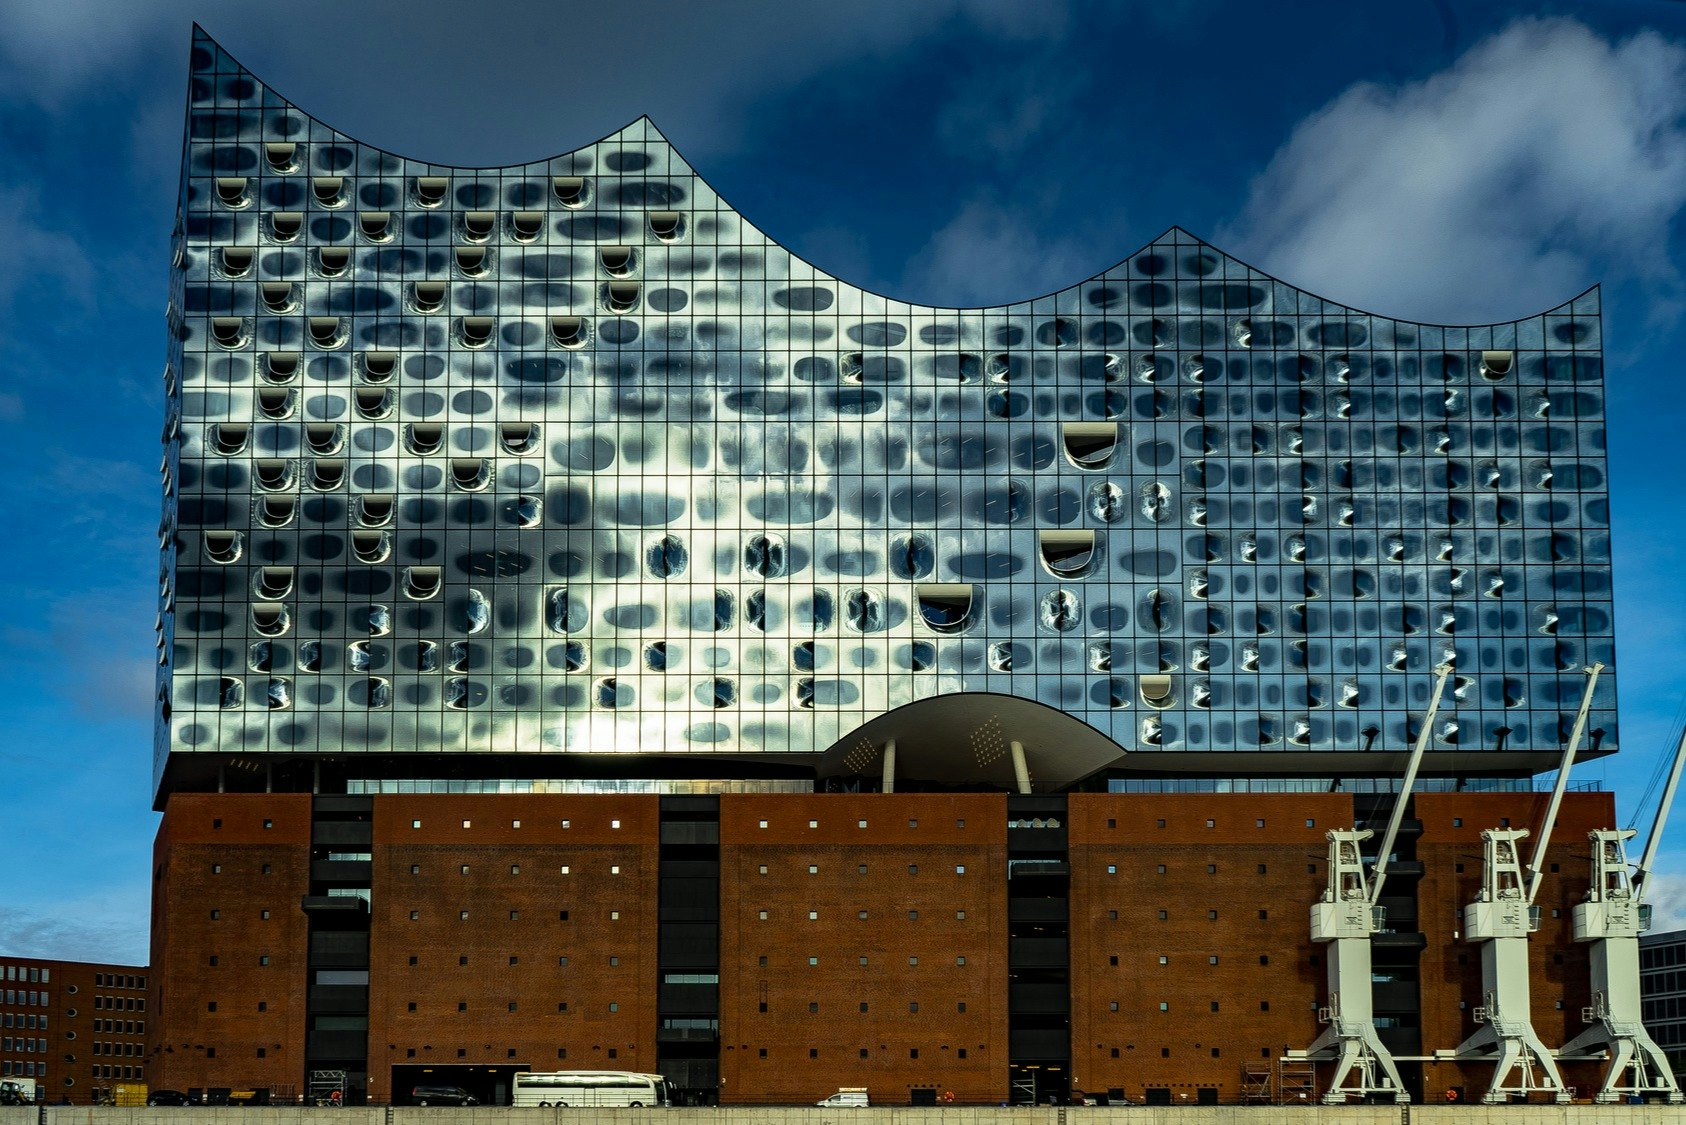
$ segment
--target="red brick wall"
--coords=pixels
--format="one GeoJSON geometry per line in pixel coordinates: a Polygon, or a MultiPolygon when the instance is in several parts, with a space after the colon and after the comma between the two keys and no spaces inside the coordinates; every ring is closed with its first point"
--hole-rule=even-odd
{"type": "Polygon", "coordinates": [[[170,796],[154,849],[155,874],[151,994],[151,1086],[181,1090],[193,1087],[298,1088],[304,1067],[307,925],[299,903],[309,883],[310,797],[302,794],[177,794],[170,796]]]}
{"type": "Polygon", "coordinates": [[[721,967],[722,1102],[732,1103],[812,1103],[843,1087],[868,1087],[873,1103],[906,1104],[915,1085],[952,1091],[961,1102],[999,1102],[1007,1094],[1006,805],[1004,795],[725,796],[721,801],[722,962],[721,967]]]}
{"type": "MultiPolygon", "coordinates": [[[[1426,794],[1416,797],[1416,814],[1425,827],[1417,852],[1426,869],[1420,892],[1420,925],[1428,943],[1422,958],[1422,1026],[1425,1053],[1454,1048],[1475,1031],[1474,1012],[1482,1003],[1480,946],[1459,940],[1461,908],[1478,895],[1482,878],[1482,830],[1504,825],[1538,832],[1549,794],[1426,794]]],[[[1609,793],[1566,793],[1546,859],[1559,870],[1547,873],[1540,889],[1541,928],[1530,940],[1532,1021],[1547,1047],[1555,1049],[1584,1030],[1580,1010],[1591,1003],[1587,946],[1573,943],[1572,911],[1589,887],[1588,830],[1615,826],[1614,795],[1609,793]]],[[[1463,1086],[1468,1100],[1478,1099],[1491,1084],[1491,1063],[1426,1063],[1425,1096],[1436,1101],[1448,1087],[1463,1086]]],[[[1585,1091],[1598,1083],[1601,1064],[1562,1063],[1565,1083],[1585,1091]]],[[[1532,835],[1520,845],[1524,863],[1532,857],[1532,835]]]]}
{"type": "Polygon", "coordinates": [[[99,1092],[121,1083],[146,1082],[146,1032],[150,1017],[147,1001],[148,969],[139,966],[0,956],[0,1024],[13,1049],[0,1045],[0,1077],[35,1077],[49,1103],[69,1098],[73,1104],[90,1104],[99,1092]]]}
{"type": "Polygon", "coordinates": [[[1198,1087],[1216,1087],[1222,1100],[1239,1099],[1242,1067],[1268,1064],[1286,1048],[1305,1049],[1320,1031],[1314,1009],[1326,993],[1321,948],[1309,940],[1308,909],[1325,887],[1326,830],[1352,826],[1353,804],[1347,795],[1074,794],[1070,799],[1073,1086],[1094,1091],[1121,1088],[1136,1101],[1147,1087],[1164,1087],[1193,1101],[1198,1087]]]}
{"type": "Polygon", "coordinates": [[[380,797],[375,800],[369,1095],[386,1101],[392,1065],[525,1063],[537,1069],[655,1070],[658,840],[658,799],[652,796],[430,795],[380,797]]]}

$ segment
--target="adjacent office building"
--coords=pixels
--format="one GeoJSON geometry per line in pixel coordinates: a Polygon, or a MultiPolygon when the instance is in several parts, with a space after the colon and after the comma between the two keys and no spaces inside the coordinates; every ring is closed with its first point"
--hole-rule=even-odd
{"type": "Polygon", "coordinates": [[[34,1079],[42,1101],[87,1104],[109,1099],[118,1085],[145,1084],[149,1016],[147,1009],[148,970],[143,967],[0,956],[0,1079],[34,1079]]]}
{"type": "MultiPolygon", "coordinates": [[[[860,290],[793,256],[725,204],[648,121],[530,166],[472,170],[418,162],[355,141],[290,105],[196,31],[170,309],[158,658],[153,1064],[164,1085],[305,1087],[313,1074],[343,1072],[353,1094],[395,1099],[430,1077],[497,1095],[517,1068],[659,1070],[690,1098],[813,1101],[841,1085],[870,1085],[875,1101],[1040,1099],[1081,1089],[1164,1102],[1315,1097],[1316,1077],[1281,1062],[1316,1037],[1324,984],[1305,909],[1324,889],[1327,830],[1385,818],[1409,747],[1429,746],[1377,953],[1378,1010],[1416,1090],[1481,1089],[1479,1067],[1430,1057],[1465,1037],[1480,1005],[1479,955],[1458,944],[1454,911],[1479,884],[1481,829],[1538,822],[1529,778],[1556,765],[1592,663],[1614,664],[1598,293],[1538,316],[1479,328],[1409,324],[1339,306],[1275,280],[1176,228],[1099,276],[1021,304],[975,310],[923,307],[860,290]],[[1456,668],[1430,720],[1434,667],[1456,668]]],[[[1572,792],[1558,823],[1537,960],[1536,1023],[1561,1042],[1579,1031],[1587,962],[1564,927],[1586,884],[1580,841],[1615,815],[1608,795],[1572,792]]],[[[1593,694],[1584,758],[1617,750],[1614,675],[1593,694]]]]}

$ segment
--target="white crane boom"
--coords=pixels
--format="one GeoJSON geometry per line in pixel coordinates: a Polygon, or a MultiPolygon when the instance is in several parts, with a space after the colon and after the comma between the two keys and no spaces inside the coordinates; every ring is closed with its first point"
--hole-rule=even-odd
{"type": "Polygon", "coordinates": [[[1662,833],[1671,809],[1686,760],[1686,731],[1682,736],[1677,746],[1669,777],[1660,801],[1646,845],[1632,878],[1637,893],[1642,893],[1644,884],[1654,864],[1660,845],[1662,833]]]}
{"type": "Polygon", "coordinates": [[[1450,663],[1440,665],[1434,670],[1436,677],[1427,711],[1400,787],[1399,796],[1395,804],[1377,854],[1376,864],[1370,886],[1369,903],[1373,906],[1379,903],[1388,865],[1424,753],[1432,735],[1432,725],[1436,717],[1445,684],[1453,669],[1450,663]]]}
{"type": "Polygon", "coordinates": [[[1585,669],[1588,679],[1570,736],[1565,746],[1558,770],[1558,776],[1550,797],[1542,826],[1536,839],[1529,864],[1529,879],[1524,900],[1530,906],[1535,903],[1545,869],[1546,853],[1573,763],[1584,733],[1595,685],[1605,666],[1596,661],[1585,669]]]}

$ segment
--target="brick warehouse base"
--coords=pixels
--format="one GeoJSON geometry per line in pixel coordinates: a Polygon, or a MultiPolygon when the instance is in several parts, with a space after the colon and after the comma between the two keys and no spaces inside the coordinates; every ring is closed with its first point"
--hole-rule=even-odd
{"type": "MultiPolygon", "coordinates": [[[[1081,1091],[1175,1104],[1295,1095],[1276,1060],[1317,1037],[1326,950],[1308,940],[1307,909],[1323,890],[1327,829],[1353,824],[1352,795],[741,795],[713,798],[553,795],[313,797],[306,795],[172,795],[158,839],[148,1075],[154,1088],[270,1087],[279,1098],[303,1093],[308,1072],[341,1060],[350,1087],[376,1102],[405,1101],[410,1083],[463,1084],[494,1100],[517,1068],[662,1070],[692,1096],[729,1103],[810,1103],[843,1086],[867,1086],[876,1105],[904,1105],[951,1091],[961,1105],[1081,1091]]],[[[1396,1055],[1428,1055],[1465,1038],[1480,996],[1480,951],[1454,939],[1458,911],[1480,884],[1480,828],[1537,820],[1545,796],[1526,794],[1421,795],[1390,891],[1387,957],[1378,946],[1378,1011],[1396,1055]]],[[[1614,821],[1612,797],[1584,792],[1564,801],[1541,900],[1545,922],[1533,940],[1535,1027],[1554,1046],[1576,1035],[1588,994],[1586,957],[1569,933],[1571,907],[1586,893],[1585,832],[1614,821]]],[[[1450,1087],[1475,1100],[1489,1069],[1480,1063],[1405,1064],[1410,1081],[1436,1101],[1450,1087]]],[[[1589,1090],[1597,1064],[1567,1064],[1567,1082],[1589,1090]]]]}

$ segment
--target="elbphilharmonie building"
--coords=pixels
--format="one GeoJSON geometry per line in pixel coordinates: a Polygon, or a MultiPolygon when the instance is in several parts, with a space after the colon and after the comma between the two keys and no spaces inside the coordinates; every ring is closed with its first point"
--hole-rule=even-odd
{"type": "Polygon", "coordinates": [[[154,790],[159,809],[148,1079],[157,1086],[404,1103],[441,1084],[507,1104],[526,1073],[591,1068],[662,1074],[676,1101],[811,1103],[844,1086],[887,1104],[1039,1102],[1093,1091],[1118,1101],[1289,1101],[1346,1096],[1318,1049],[1319,1015],[1358,1009],[1324,982],[1332,935],[1306,926],[1306,906],[1343,902],[1341,874],[1394,865],[1357,920],[1375,960],[1366,1051],[1397,1057],[1388,1096],[1511,1096],[1477,1036],[1495,1002],[1459,906],[1487,893],[1471,851],[1560,821],[1528,871],[1553,911],[1533,938],[1533,1027],[1561,1045],[1596,1006],[1573,905],[1589,894],[1586,833],[1614,823],[1609,793],[1572,792],[1547,815],[1532,782],[1578,742],[1582,758],[1617,750],[1601,321],[1597,290],[1515,323],[1450,327],[1388,319],[1310,295],[1175,227],[1098,276],[1000,308],[930,308],[866,291],[799,259],[722,200],[647,119],[549,160],[486,170],[424,163],[354,140],[295,107],[195,32],[171,289],[154,790]],[[1392,851],[1359,847],[1390,816],[1392,851]],[[1419,748],[1416,791],[1398,780],[1419,748]]]}

